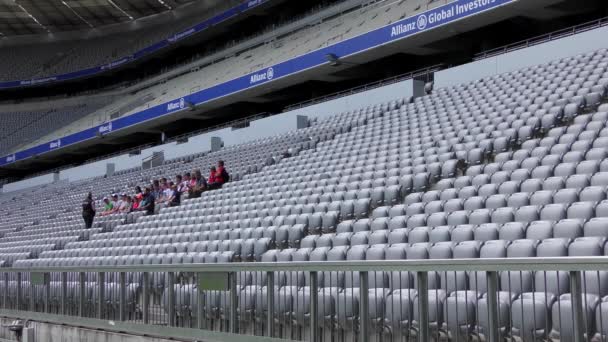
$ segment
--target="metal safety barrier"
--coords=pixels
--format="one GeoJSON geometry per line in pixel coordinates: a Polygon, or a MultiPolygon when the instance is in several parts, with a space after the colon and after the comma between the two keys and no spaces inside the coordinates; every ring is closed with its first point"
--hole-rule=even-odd
{"type": "Polygon", "coordinates": [[[416,260],[380,260],[323,262],[200,264],[76,267],[33,269],[3,269],[0,278],[0,312],[3,316],[142,335],[187,340],[255,341],[288,340],[329,341],[503,341],[510,338],[519,341],[557,340],[566,341],[606,341],[608,335],[608,288],[608,257],[571,257],[567,258],[536,258],[416,260]]]}

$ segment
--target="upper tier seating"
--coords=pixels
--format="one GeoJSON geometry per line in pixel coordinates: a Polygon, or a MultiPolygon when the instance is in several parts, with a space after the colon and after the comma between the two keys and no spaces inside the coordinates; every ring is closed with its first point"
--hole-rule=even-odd
{"type": "Polygon", "coordinates": [[[42,48],[40,44],[32,45],[8,46],[0,50],[0,58],[3,62],[3,66],[0,70],[0,81],[26,80],[64,74],[89,68],[104,65],[130,55],[144,48],[155,44],[199,23],[203,20],[200,15],[187,18],[180,18],[169,23],[126,34],[122,33],[76,41],[62,41],[45,44],[42,48]],[[25,59],[28,63],[22,63],[25,59]],[[42,49],[45,53],[40,53],[42,49]]]}
{"type": "Polygon", "coordinates": [[[14,147],[35,140],[88,115],[105,106],[109,100],[99,102],[59,108],[34,111],[26,111],[0,112],[0,124],[3,130],[0,136],[0,155],[10,153],[14,147]]]}
{"type": "MultiPolygon", "coordinates": [[[[413,16],[421,12],[454,1],[452,0],[385,0],[371,3],[365,6],[300,30],[274,40],[272,44],[265,44],[240,54],[219,60],[213,63],[138,92],[139,96],[150,96],[150,100],[126,111],[123,115],[129,115],[146,109],[190,94],[271,66],[283,61],[367,32],[373,29],[387,25],[407,17],[413,16]]],[[[104,108],[91,115],[97,120],[92,120],[88,117],[71,125],[65,127],[41,139],[23,147],[27,148],[42,143],[54,140],[68,133],[89,128],[93,121],[97,124],[110,120],[115,111],[104,108]]],[[[113,106],[120,106],[131,100],[129,96],[117,99],[113,106]]]]}
{"type": "MultiPolygon", "coordinates": [[[[216,191],[182,201],[182,206],[160,209],[157,215],[120,217],[118,222],[101,222],[87,235],[75,227],[73,235],[82,241],[62,241],[49,251],[50,237],[32,240],[23,232],[35,232],[38,225],[55,229],[68,215],[60,214],[49,190],[20,193],[18,202],[4,195],[0,207],[6,213],[1,224],[6,236],[0,240],[5,265],[23,267],[205,263],[240,261],[330,261],[404,259],[498,258],[607,255],[608,221],[608,105],[603,104],[608,90],[608,50],[604,49],[448,88],[438,89],[428,96],[381,104],[319,120],[307,128],[268,142],[269,148],[292,140],[299,152],[287,158],[277,158],[253,170],[243,164],[243,175],[216,191]],[[25,200],[44,193],[43,202],[54,212],[44,219],[25,200]],[[305,147],[295,137],[310,136],[315,143],[305,147]],[[16,255],[13,246],[24,246],[16,255]]],[[[523,338],[572,340],[570,311],[559,309],[571,305],[568,274],[559,272],[501,272],[499,282],[500,332],[523,338]]],[[[434,334],[483,335],[488,330],[485,273],[437,272],[429,274],[430,322],[434,334]]],[[[370,318],[379,330],[395,340],[415,333],[418,320],[416,277],[406,273],[386,274],[379,272],[369,276],[370,318]]],[[[320,325],[353,333],[358,319],[359,278],[350,272],[319,273],[320,325]]],[[[287,329],[306,326],[310,293],[310,279],[296,272],[283,272],[275,277],[277,323],[287,329]]],[[[584,272],[585,319],[588,336],[607,334],[608,272],[584,272]]],[[[255,317],[265,313],[265,274],[243,274],[238,278],[239,318],[244,325],[255,324],[255,317]]],[[[77,188],[80,199],[89,188],[99,194],[119,185],[132,186],[139,181],[133,172],[101,180],[52,186],[71,194],[77,188]]],[[[205,292],[204,320],[223,330],[229,306],[227,292],[205,292]]],[[[198,290],[190,285],[174,285],[188,297],[172,298],[180,317],[196,318],[198,290]]],[[[252,150],[246,145],[220,151],[205,162],[232,156],[235,166],[238,153],[252,150]]],[[[166,307],[168,300],[164,278],[153,279],[153,288],[166,307]]],[[[177,162],[158,168],[166,173],[181,167],[177,162]]],[[[117,292],[116,280],[106,279],[109,293],[117,292]]],[[[142,284],[135,273],[129,281],[135,289],[142,284]]],[[[279,153],[261,151],[258,161],[279,153]]],[[[78,220],[78,213],[71,213],[72,220],[78,220]]]]}

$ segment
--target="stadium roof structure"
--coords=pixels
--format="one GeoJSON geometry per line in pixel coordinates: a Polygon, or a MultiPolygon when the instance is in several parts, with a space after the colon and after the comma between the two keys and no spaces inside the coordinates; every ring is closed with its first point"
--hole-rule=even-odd
{"type": "Polygon", "coordinates": [[[176,9],[195,0],[0,0],[0,37],[8,37],[26,35],[33,35],[82,30],[98,28],[103,26],[124,23],[176,9]]]}

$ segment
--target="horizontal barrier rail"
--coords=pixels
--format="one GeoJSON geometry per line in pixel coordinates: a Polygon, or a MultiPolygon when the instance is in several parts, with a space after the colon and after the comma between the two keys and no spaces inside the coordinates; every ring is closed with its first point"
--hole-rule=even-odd
{"type": "Polygon", "coordinates": [[[394,260],[203,264],[25,268],[4,268],[0,275],[0,312],[2,316],[135,334],[185,340],[236,341],[308,340],[313,341],[468,341],[472,340],[501,341],[509,337],[523,342],[557,338],[563,341],[607,341],[608,322],[608,257],[571,257],[567,258],[542,258],[394,260]]]}
{"type": "Polygon", "coordinates": [[[552,258],[504,258],[465,259],[381,260],[349,261],[295,262],[273,262],[200,264],[177,264],[108,266],[74,267],[14,268],[0,268],[0,273],[41,273],[98,272],[241,272],[296,271],[408,271],[412,272],[423,271],[553,271],[583,271],[608,270],[608,257],[556,257],[552,258]]]}
{"type": "Polygon", "coordinates": [[[608,17],[605,17],[588,22],[552,32],[531,38],[506,45],[478,53],[474,57],[475,61],[499,55],[518,50],[566,37],[575,35],[583,32],[588,31],[608,25],[608,17]]]}

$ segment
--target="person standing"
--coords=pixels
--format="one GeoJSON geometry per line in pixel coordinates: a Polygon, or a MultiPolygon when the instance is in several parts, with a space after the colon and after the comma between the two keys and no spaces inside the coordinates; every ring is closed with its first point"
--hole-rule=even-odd
{"type": "Polygon", "coordinates": [[[88,228],[92,228],[93,223],[96,211],[95,210],[95,203],[92,197],[92,193],[90,191],[83,202],[83,218],[85,222],[85,228],[90,229],[88,228]]]}

